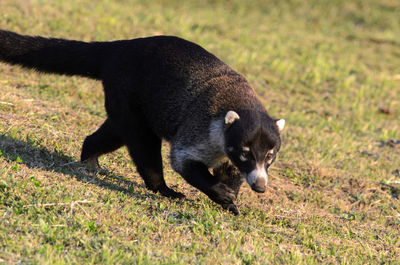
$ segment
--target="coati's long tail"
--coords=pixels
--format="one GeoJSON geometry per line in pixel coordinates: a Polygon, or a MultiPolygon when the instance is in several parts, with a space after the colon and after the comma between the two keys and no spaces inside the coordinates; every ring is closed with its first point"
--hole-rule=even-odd
{"type": "Polygon", "coordinates": [[[68,75],[77,75],[89,77],[96,79],[100,79],[104,59],[107,55],[109,42],[91,42],[91,43],[61,39],[26,36],[12,32],[0,30],[0,60],[7,63],[20,65],[28,68],[35,69],[42,72],[63,74],[68,75]]]}

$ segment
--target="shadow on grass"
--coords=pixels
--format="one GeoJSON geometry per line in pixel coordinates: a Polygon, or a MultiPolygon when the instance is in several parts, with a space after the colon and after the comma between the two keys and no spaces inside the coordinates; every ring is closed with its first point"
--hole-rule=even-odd
{"type": "Polygon", "coordinates": [[[57,172],[71,176],[84,183],[91,183],[103,188],[105,188],[116,191],[122,192],[132,197],[142,200],[149,198],[155,199],[162,196],[157,194],[151,193],[151,191],[143,193],[134,192],[134,188],[137,187],[145,188],[145,186],[134,181],[125,179],[123,176],[116,175],[105,169],[100,169],[97,173],[89,170],[87,168],[83,163],[77,161],[72,157],[68,156],[56,151],[51,151],[42,147],[38,147],[35,142],[18,140],[6,135],[0,135],[0,156],[19,164],[23,164],[32,169],[37,168],[49,171],[57,172]],[[104,176],[104,179],[98,176],[104,176]]]}

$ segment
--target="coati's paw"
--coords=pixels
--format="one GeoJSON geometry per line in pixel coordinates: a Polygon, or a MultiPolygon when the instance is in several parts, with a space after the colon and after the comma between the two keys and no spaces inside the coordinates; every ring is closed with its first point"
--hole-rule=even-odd
{"type": "Polygon", "coordinates": [[[174,199],[181,199],[185,197],[185,195],[179,192],[177,192],[170,188],[166,186],[157,190],[164,196],[174,199]]]}
{"type": "Polygon", "coordinates": [[[211,187],[211,192],[209,197],[214,201],[223,206],[226,205],[227,208],[228,206],[228,205],[232,204],[235,199],[235,192],[225,184],[220,182],[211,187]]]}
{"type": "Polygon", "coordinates": [[[92,157],[87,159],[83,161],[82,161],[87,167],[88,169],[92,171],[96,171],[101,169],[99,164],[98,162],[98,158],[96,157],[92,157]]]}
{"type": "Polygon", "coordinates": [[[218,183],[212,187],[212,192],[209,197],[214,201],[219,204],[225,209],[229,211],[235,215],[238,215],[239,212],[236,206],[233,202],[236,198],[236,194],[234,190],[229,187],[225,184],[220,182],[221,183],[218,183]]]}
{"type": "Polygon", "coordinates": [[[240,171],[230,162],[226,162],[219,167],[213,170],[214,176],[218,178],[220,182],[224,183],[225,184],[234,191],[235,195],[235,199],[236,199],[243,181],[242,175],[240,171]]]}

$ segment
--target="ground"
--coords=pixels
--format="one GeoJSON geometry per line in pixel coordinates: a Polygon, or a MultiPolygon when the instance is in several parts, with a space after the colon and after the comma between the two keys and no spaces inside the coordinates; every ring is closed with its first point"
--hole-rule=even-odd
{"type": "Polygon", "coordinates": [[[397,0],[272,1],[156,1],[124,0],[120,1],[58,0],[1,0],[0,28],[32,35],[40,35],[92,41],[123,39],[163,34],[176,35],[198,43],[246,76],[272,116],[286,119],[282,149],[270,172],[270,179],[266,194],[255,194],[244,184],[238,199],[239,216],[231,215],[187,184],[169,167],[167,143],[163,150],[167,184],[187,195],[185,200],[171,200],[147,191],[124,148],[101,158],[102,171],[92,172],[79,162],[80,148],[85,136],[95,130],[105,119],[103,94],[100,83],[89,79],[41,74],[0,63],[0,263],[39,264],[247,264],[386,263],[399,264],[400,256],[400,63],[400,4],[397,0]]]}

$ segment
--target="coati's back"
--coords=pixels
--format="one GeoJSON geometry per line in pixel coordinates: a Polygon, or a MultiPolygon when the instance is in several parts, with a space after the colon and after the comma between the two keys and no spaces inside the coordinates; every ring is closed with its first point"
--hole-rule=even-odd
{"type": "Polygon", "coordinates": [[[224,115],[231,109],[251,109],[265,111],[260,102],[256,99],[255,94],[246,79],[216,57],[198,45],[176,37],[166,36],[159,36],[134,40],[140,52],[133,52],[131,56],[127,55],[123,57],[126,73],[115,73],[124,75],[134,71],[135,75],[131,75],[133,88],[131,97],[137,99],[149,121],[154,124],[153,129],[165,138],[170,139],[183,124],[188,125],[184,120],[189,120],[197,126],[196,131],[207,130],[212,116],[224,115]],[[133,66],[136,69],[128,69],[133,66]]]}
{"type": "Polygon", "coordinates": [[[162,36],[110,42],[84,42],[61,39],[25,36],[7,31],[0,30],[0,61],[18,65],[44,72],[71,75],[78,75],[102,80],[105,88],[106,99],[109,95],[117,94],[126,95],[125,102],[128,106],[138,105],[156,132],[161,136],[168,139],[174,136],[179,127],[185,119],[196,119],[199,127],[204,127],[209,120],[209,116],[221,114],[233,107],[246,109],[250,104],[263,112],[263,108],[256,98],[254,92],[243,77],[213,55],[198,45],[180,38],[169,36],[162,36]],[[196,113],[195,117],[190,115],[196,113]]]}

